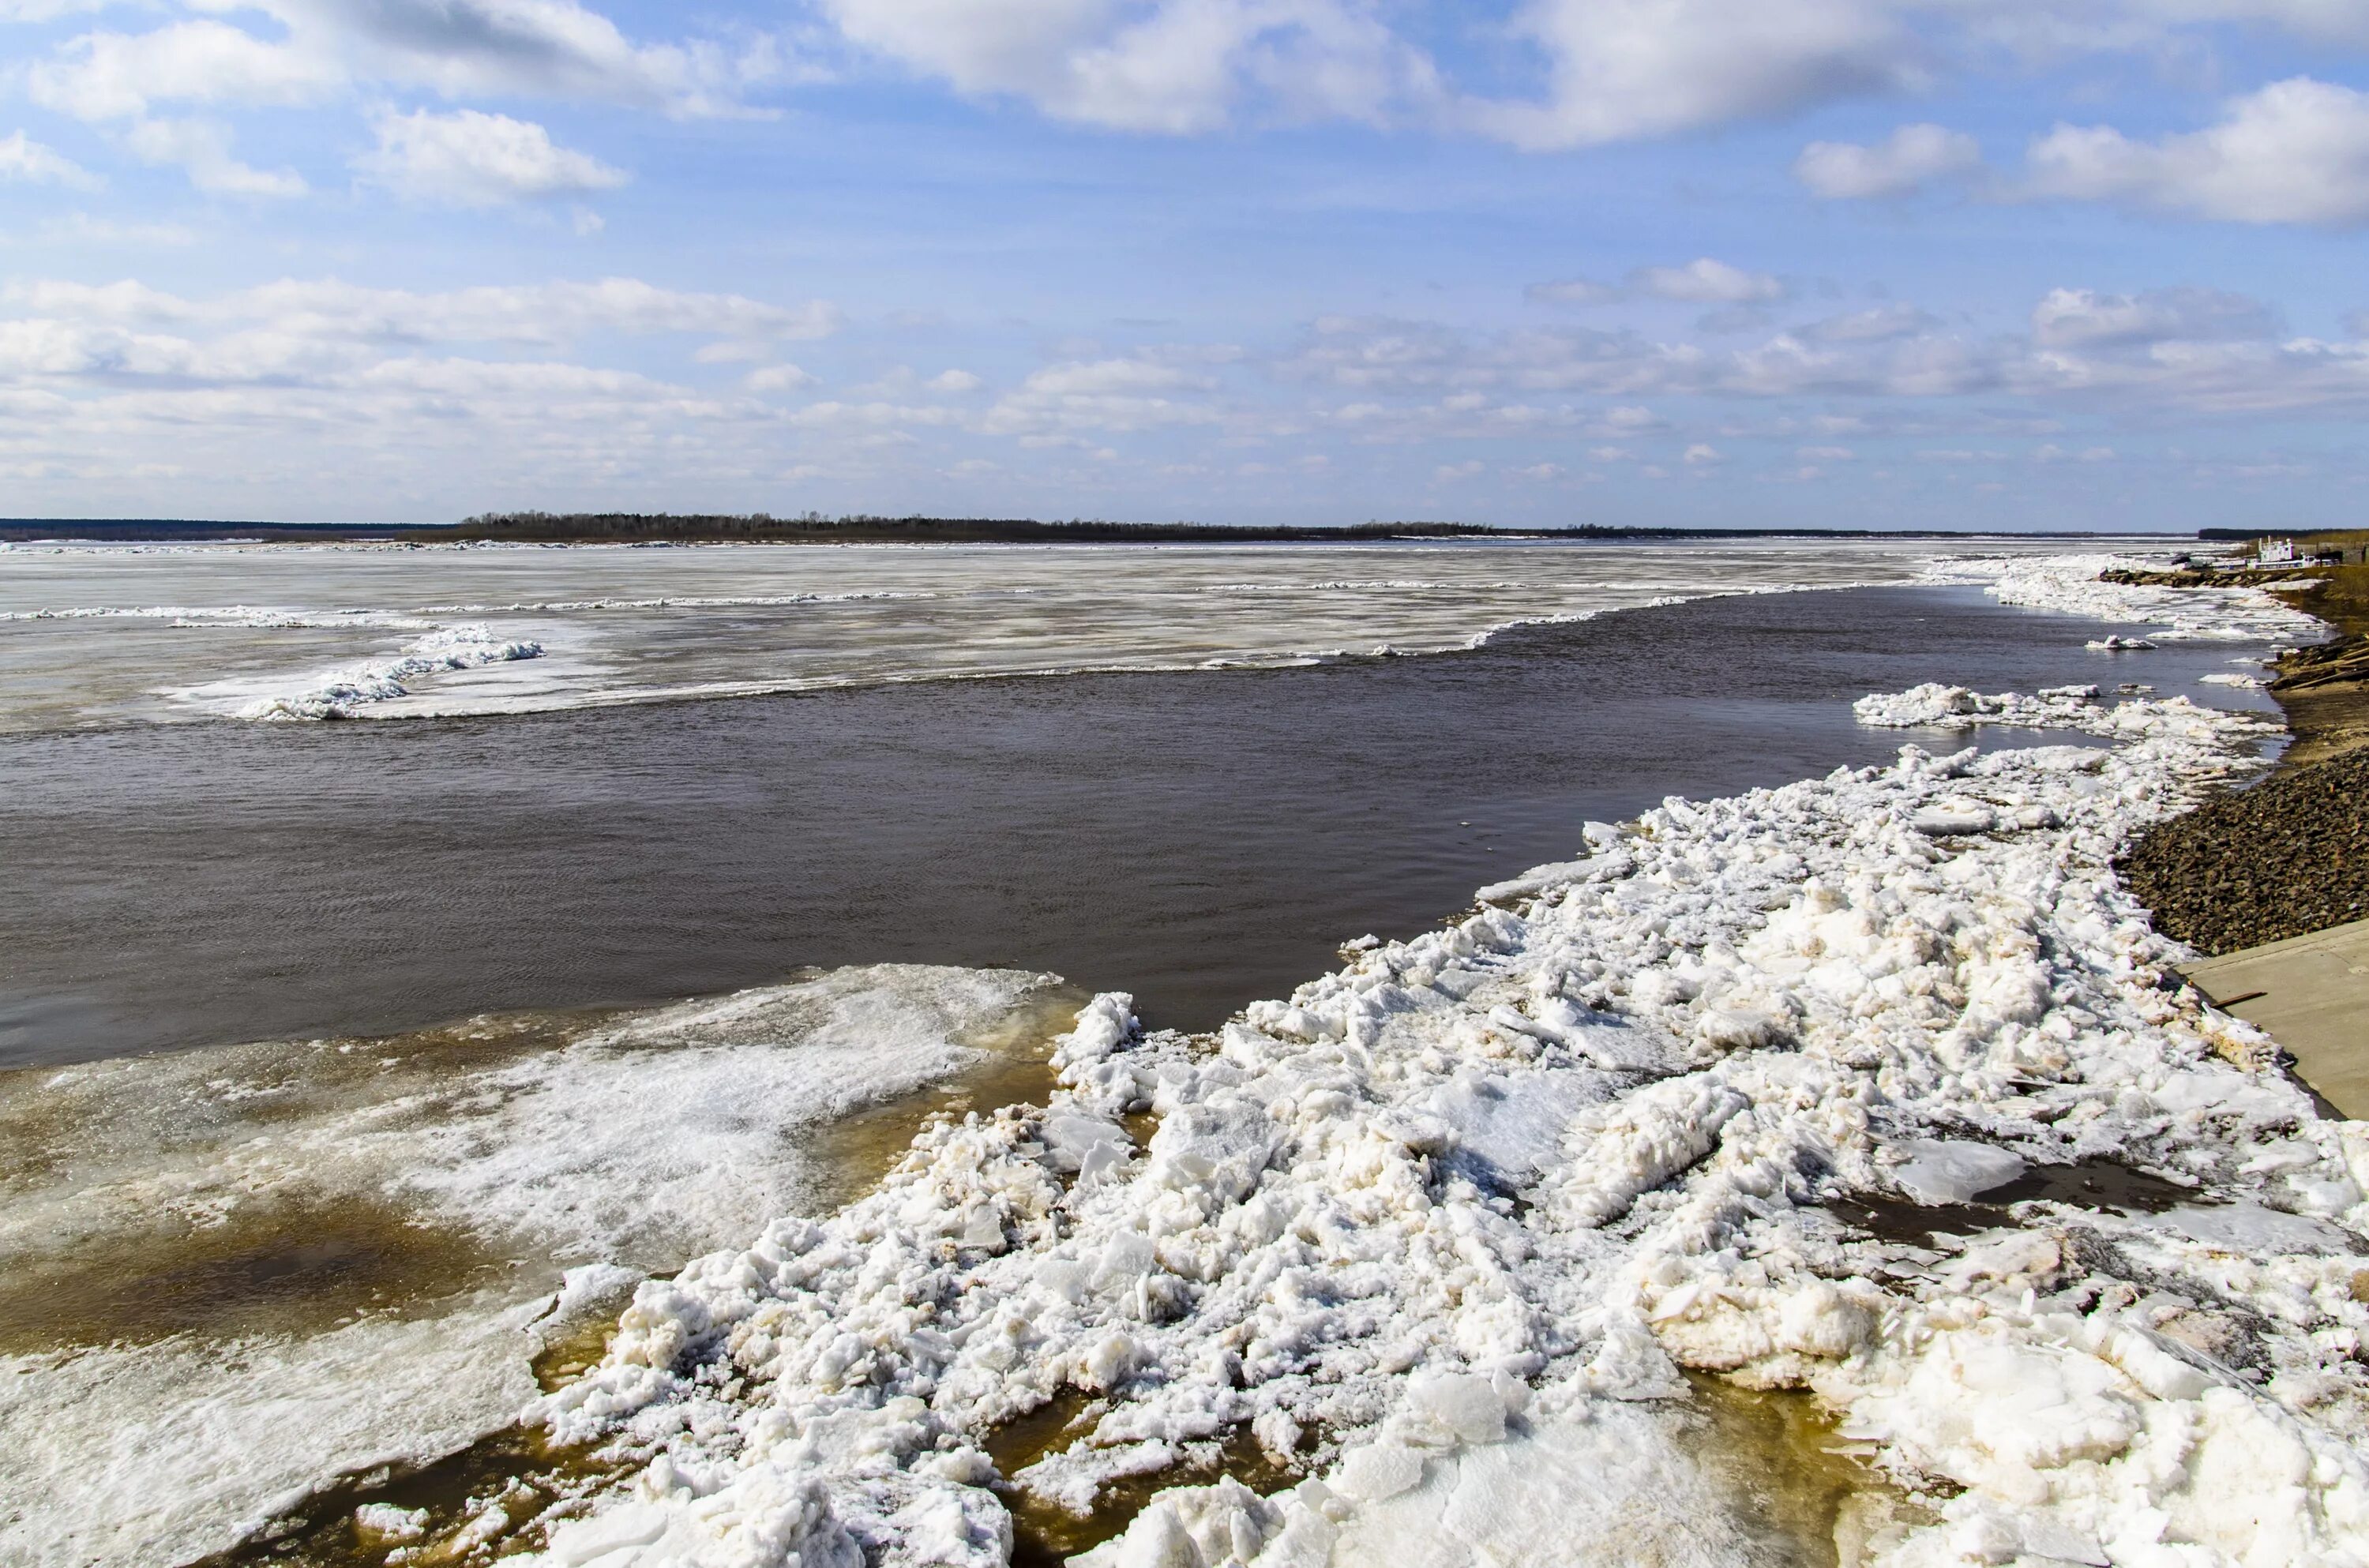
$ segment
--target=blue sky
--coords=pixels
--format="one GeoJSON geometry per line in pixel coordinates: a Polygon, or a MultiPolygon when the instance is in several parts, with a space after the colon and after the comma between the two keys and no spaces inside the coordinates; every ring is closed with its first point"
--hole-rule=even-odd
{"type": "Polygon", "coordinates": [[[0,0],[0,513],[427,521],[506,508],[868,511],[1322,522],[1439,517],[1508,523],[2129,528],[2359,525],[2369,491],[2369,0],[1548,0],[1450,6],[1394,0],[840,0],[704,9],[552,0],[0,0]]]}

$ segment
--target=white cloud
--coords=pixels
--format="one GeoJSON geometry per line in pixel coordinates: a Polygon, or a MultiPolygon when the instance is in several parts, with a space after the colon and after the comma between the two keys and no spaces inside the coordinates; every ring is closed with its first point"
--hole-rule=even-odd
{"type": "Polygon", "coordinates": [[[2174,342],[2201,342],[2269,338],[2274,335],[2276,322],[2263,304],[2244,295],[2193,288],[2159,291],[2135,295],[2101,294],[2087,290],[2053,290],[2035,305],[2031,317],[2032,340],[2042,348],[2093,349],[2174,342]]]}
{"type": "Polygon", "coordinates": [[[293,170],[266,171],[243,163],[233,155],[230,131],[215,121],[194,119],[161,119],[137,120],[123,132],[125,147],[146,163],[181,166],[196,188],[211,193],[254,197],[287,198],[302,195],[308,187],[293,170]]]}
{"type": "Polygon", "coordinates": [[[1703,319],[1706,330],[1733,331],[1766,324],[1757,308],[1790,295],[1788,285],[1772,275],[1752,272],[1704,257],[1682,266],[1638,268],[1630,272],[1623,285],[1616,286],[1581,278],[1529,285],[1525,297],[1536,303],[1585,306],[1611,303],[1641,296],[1674,302],[1733,307],[1703,319]]]}
{"type": "Polygon", "coordinates": [[[356,160],[356,167],[379,183],[416,200],[475,208],[612,189],[626,182],[627,175],[585,154],[555,145],[544,127],[505,116],[466,109],[442,114],[421,110],[406,115],[385,114],[377,120],[378,148],[356,160]]]}
{"type": "MultiPolygon", "coordinates": [[[[2028,333],[1981,336],[1894,320],[1883,331],[1780,330],[1747,347],[1722,351],[1634,333],[1565,326],[1472,334],[1429,323],[1328,317],[1274,368],[1287,375],[1356,393],[1362,429],[1403,440],[1423,432],[1500,436],[1577,422],[1622,440],[1620,407],[1606,413],[1499,403],[1508,392],[1606,397],[1712,396],[1766,401],[1819,396],[1925,400],[2009,395],[2045,403],[2066,398],[2214,413],[2369,406],[2369,342],[2278,338],[2274,316],[2256,301],[2210,291],[2183,290],[2127,296],[2056,290],[2036,304],[2028,333]],[[1439,400],[1423,418],[1384,399],[1426,395],[1439,400]]],[[[1839,431],[1864,427],[1822,415],[1814,428],[1839,431]]]]}
{"type": "Polygon", "coordinates": [[[1140,430],[1167,426],[1215,423],[1221,416],[1207,396],[1219,386],[1214,378],[1151,360],[1114,358],[1090,361],[1070,361],[1044,368],[1029,375],[1019,389],[996,400],[979,425],[988,433],[1041,439],[1082,430],[1140,430]]]}
{"type": "Polygon", "coordinates": [[[1683,454],[1683,462],[1689,466],[1700,467],[1718,464],[1725,461],[1724,457],[1716,448],[1705,443],[1696,443],[1688,445],[1683,454]]]}
{"type": "Polygon", "coordinates": [[[755,369],[743,378],[742,386],[751,394],[763,394],[794,390],[818,383],[818,379],[796,365],[784,363],[755,369]]]}
{"type": "Polygon", "coordinates": [[[1532,0],[1516,14],[1515,29],[1533,41],[1549,62],[1550,91],[1542,101],[1476,101],[1467,112],[1476,127],[1532,150],[1566,148],[1629,140],[1784,112],[1831,98],[1906,87],[1917,81],[1917,45],[1883,0],[1532,0]]]}
{"type": "Polygon", "coordinates": [[[1019,96],[1057,118],[1122,129],[1177,133],[1208,131],[1231,122],[1244,99],[1254,96],[1278,116],[1378,120],[1399,99],[1425,96],[1432,80],[1428,63],[1353,0],[1272,0],[1254,6],[1233,0],[1156,0],[1145,6],[1091,0],[822,0],[822,7],[851,41],[972,96],[1019,96]]]}
{"type": "Polygon", "coordinates": [[[360,287],[336,280],[282,280],[204,300],[188,299],[128,280],[101,286],[50,279],[11,284],[0,291],[0,301],[55,321],[83,326],[197,333],[264,330],[278,340],[355,344],[497,343],[555,346],[595,332],[632,335],[678,334],[753,343],[818,338],[836,331],[844,318],[836,307],[818,302],[790,308],[736,295],[670,291],[634,279],[613,278],[588,283],[566,281],[519,286],[482,287],[431,293],[360,287]]]}
{"type": "Polygon", "coordinates": [[[741,112],[746,89],[785,74],[775,44],[761,36],[730,49],[711,42],[636,45],[603,17],[573,0],[180,0],[184,8],[204,14],[137,33],[101,29],[73,38],[28,70],[26,81],[35,102],[89,120],[130,119],[162,104],[281,105],[317,102],[372,83],[425,87],[448,98],[493,96],[570,98],[655,108],[687,115],[741,112]],[[259,13],[269,18],[270,37],[222,18],[259,13]]]}
{"type": "Polygon", "coordinates": [[[0,138],[0,182],[57,183],[88,189],[99,183],[94,176],[71,160],[44,144],[30,140],[21,129],[6,138],[0,138]]]}
{"type": "Polygon", "coordinates": [[[145,33],[93,32],[67,42],[52,59],[35,64],[27,74],[29,91],[36,103],[90,121],[141,116],[157,102],[268,104],[281,105],[318,100],[340,82],[335,63],[317,52],[293,44],[267,41],[221,21],[200,19],[174,23],[145,33]]]}
{"type": "Polygon", "coordinates": [[[1925,333],[1940,325],[1935,317],[1915,306],[1894,303],[1829,317],[1797,329],[1801,337],[1823,343],[1867,343],[1886,341],[1925,333]]]}
{"type": "Polygon", "coordinates": [[[1654,298],[1688,303],[1738,304],[1770,302],[1784,298],[1789,292],[1781,280],[1771,275],[1753,272],[1705,257],[1681,267],[1647,268],[1631,275],[1632,287],[1654,298]]]}
{"type": "Polygon", "coordinates": [[[741,89],[779,71],[771,41],[757,39],[736,52],[713,44],[643,45],[633,42],[607,17],[572,0],[260,0],[261,5],[297,35],[338,56],[358,79],[414,82],[449,97],[509,96],[584,99],[651,107],[692,114],[732,111],[741,89]]]}
{"type": "Polygon", "coordinates": [[[1590,305],[1614,302],[1623,297],[1622,291],[1610,285],[1582,278],[1530,284],[1525,291],[1526,297],[1537,303],[1576,305],[1590,305]]]}
{"type": "Polygon", "coordinates": [[[1353,0],[821,0],[821,8],[850,42],[971,97],[1016,96],[1056,118],[1128,130],[1193,134],[1245,119],[1343,119],[1374,123],[1413,118],[1451,124],[1537,150],[1626,141],[1782,112],[1837,97],[1910,86],[1921,79],[1921,45],[1898,17],[1903,0],[1519,0],[1510,19],[1454,17],[1487,29],[1509,26],[1542,60],[1545,91],[1530,98],[1457,92],[1433,58],[1387,25],[1398,10],[1353,0]]]}
{"type": "Polygon", "coordinates": [[[969,372],[951,368],[926,381],[924,384],[930,390],[948,395],[964,395],[980,390],[985,384],[980,377],[969,372]]]}
{"type": "Polygon", "coordinates": [[[2347,228],[2369,223],[2369,93],[2296,76],[2231,101],[2222,121],[2205,130],[2149,142],[2133,140],[2113,128],[2060,125],[2032,144],[2028,155],[2028,194],[2037,197],[2100,200],[2226,221],[2347,228]]]}
{"type": "Polygon", "coordinates": [[[1096,361],[1066,363],[1039,370],[1027,377],[1024,386],[1030,392],[1059,395],[1100,395],[1173,391],[1181,389],[1206,389],[1214,384],[1205,376],[1196,376],[1174,366],[1131,359],[1108,359],[1096,361]]]}
{"type": "Polygon", "coordinates": [[[1883,142],[1871,145],[1826,142],[1809,143],[1796,160],[1793,173],[1814,194],[1826,199],[1871,199],[1909,195],[1933,181],[1971,172],[1983,165],[1980,146],[1974,137],[1929,122],[1902,126],[1883,142]]]}

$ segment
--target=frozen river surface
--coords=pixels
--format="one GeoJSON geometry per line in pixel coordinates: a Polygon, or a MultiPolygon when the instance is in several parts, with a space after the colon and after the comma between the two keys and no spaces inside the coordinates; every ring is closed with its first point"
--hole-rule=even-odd
{"type": "Polygon", "coordinates": [[[0,547],[0,731],[200,718],[410,717],[508,713],[968,677],[1286,665],[1345,654],[1428,652],[1464,647],[1510,624],[1571,619],[1669,599],[1793,588],[1912,582],[1940,550],[1932,541],[1773,541],[1641,546],[1530,543],[1398,543],[1351,545],[486,547],[308,546],[0,547]]]}

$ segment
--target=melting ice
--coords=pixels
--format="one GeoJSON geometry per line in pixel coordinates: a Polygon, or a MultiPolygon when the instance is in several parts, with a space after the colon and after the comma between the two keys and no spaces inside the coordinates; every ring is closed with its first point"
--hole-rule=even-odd
{"type": "Polygon", "coordinates": [[[882,1130],[901,1149],[919,1105],[870,1128],[862,1113],[967,1077],[1000,1059],[1041,1061],[1045,1038],[1073,1017],[1080,999],[1046,975],[883,965],[635,1014],[497,1019],[391,1039],[258,1045],[1,1074],[0,1425],[0,1557],[16,1565],[177,1562],[223,1547],[318,1483],[367,1464],[430,1459],[509,1423],[536,1391],[530,1358],[594,1314],[612,1317],[635,1279],[758,1229],[775,1213],[829,1204],[882,1130]]]}

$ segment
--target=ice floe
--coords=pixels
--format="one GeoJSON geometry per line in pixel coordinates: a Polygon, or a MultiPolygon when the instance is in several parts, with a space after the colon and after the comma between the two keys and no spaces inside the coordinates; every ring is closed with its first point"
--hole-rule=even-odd
{"type": "Polygon", "coordinates": [[[403,697],[410,692],[407,683],[429,676],[542,657],[544,649],[540,642],[503,637],[484,623],[472,623],[437,628],[411,641],[394,656],[301,678],[295,690],[258,696],[235,708],[235,716],[251,720],[315,720],[350,717],[362,706],[403,697]]]}
{"type": "MultiPolygon", "coordinates": [[[[1753,1561],[1751,1544],[1673,1421],[1689,1371],[1812,1393],[1915,1503],[1850,1551],[1885,1565],[2060,1562],[2149,1565],[2369,1563],[2369,1384],[2359,1353],[2369,1324],[2369,1127],[2322,1120],[2252,1027],[2210,1010],[2169,971],[2185,951],[2155,933],[2112,868],[2131,832],[2257,769],[2269,721],[2169,699],[2108,704],[2089,689],[1991,696],[1935,685],[1860,704],[1863,722],[1907,727],[2016,725],[2086,732],[2085,742],[1989,752],[1904,747],[1896,761],[1716,801],[1668,800],[1576,860],[1500,884],[1468,919],[1406,942],[1353,944],[1345,967],[1198,1039],[1136,1029],[1125,996],[1101,997],[1059,1047],[1050,1104],[934,1122],[877,1190],[824,1219],[792,1216],[636,1293],[601,1367],[532,1407],[532,1423],[635,1467],[632,1482],[548,1537],[541,1560],[566,1564],[1003,1563],[1013,1543],[1008,1496],[1082,1510],[1113,1483],[1176,1475],[1090,1568],[1753,1561]],[[2103,1161],[2156,1173],[2193,1200],[2154,1215],[2044,1201],[1967,1207],[2021,1172],[2103,1161]],[[1001,1476],[986,1452],[997,1429],[1058,1401],[1083,1402],[1070,1444],[1001,1476]],[[1267,1494],[1208,1473],[1245,1439],[1306,1479],[1267,1494]],[[1850,1207],[1946,1205],[1914,1243],[1844,1222],[1850,1207]]],[[[2289,635],[2283,608],[2239,589],[2203,613],[2150,601],[2148,616],[2199,635],[2289,635]]],[[[2012,592],[2092,612],[2091,562],[2015,568],[2012,592]]]]}

